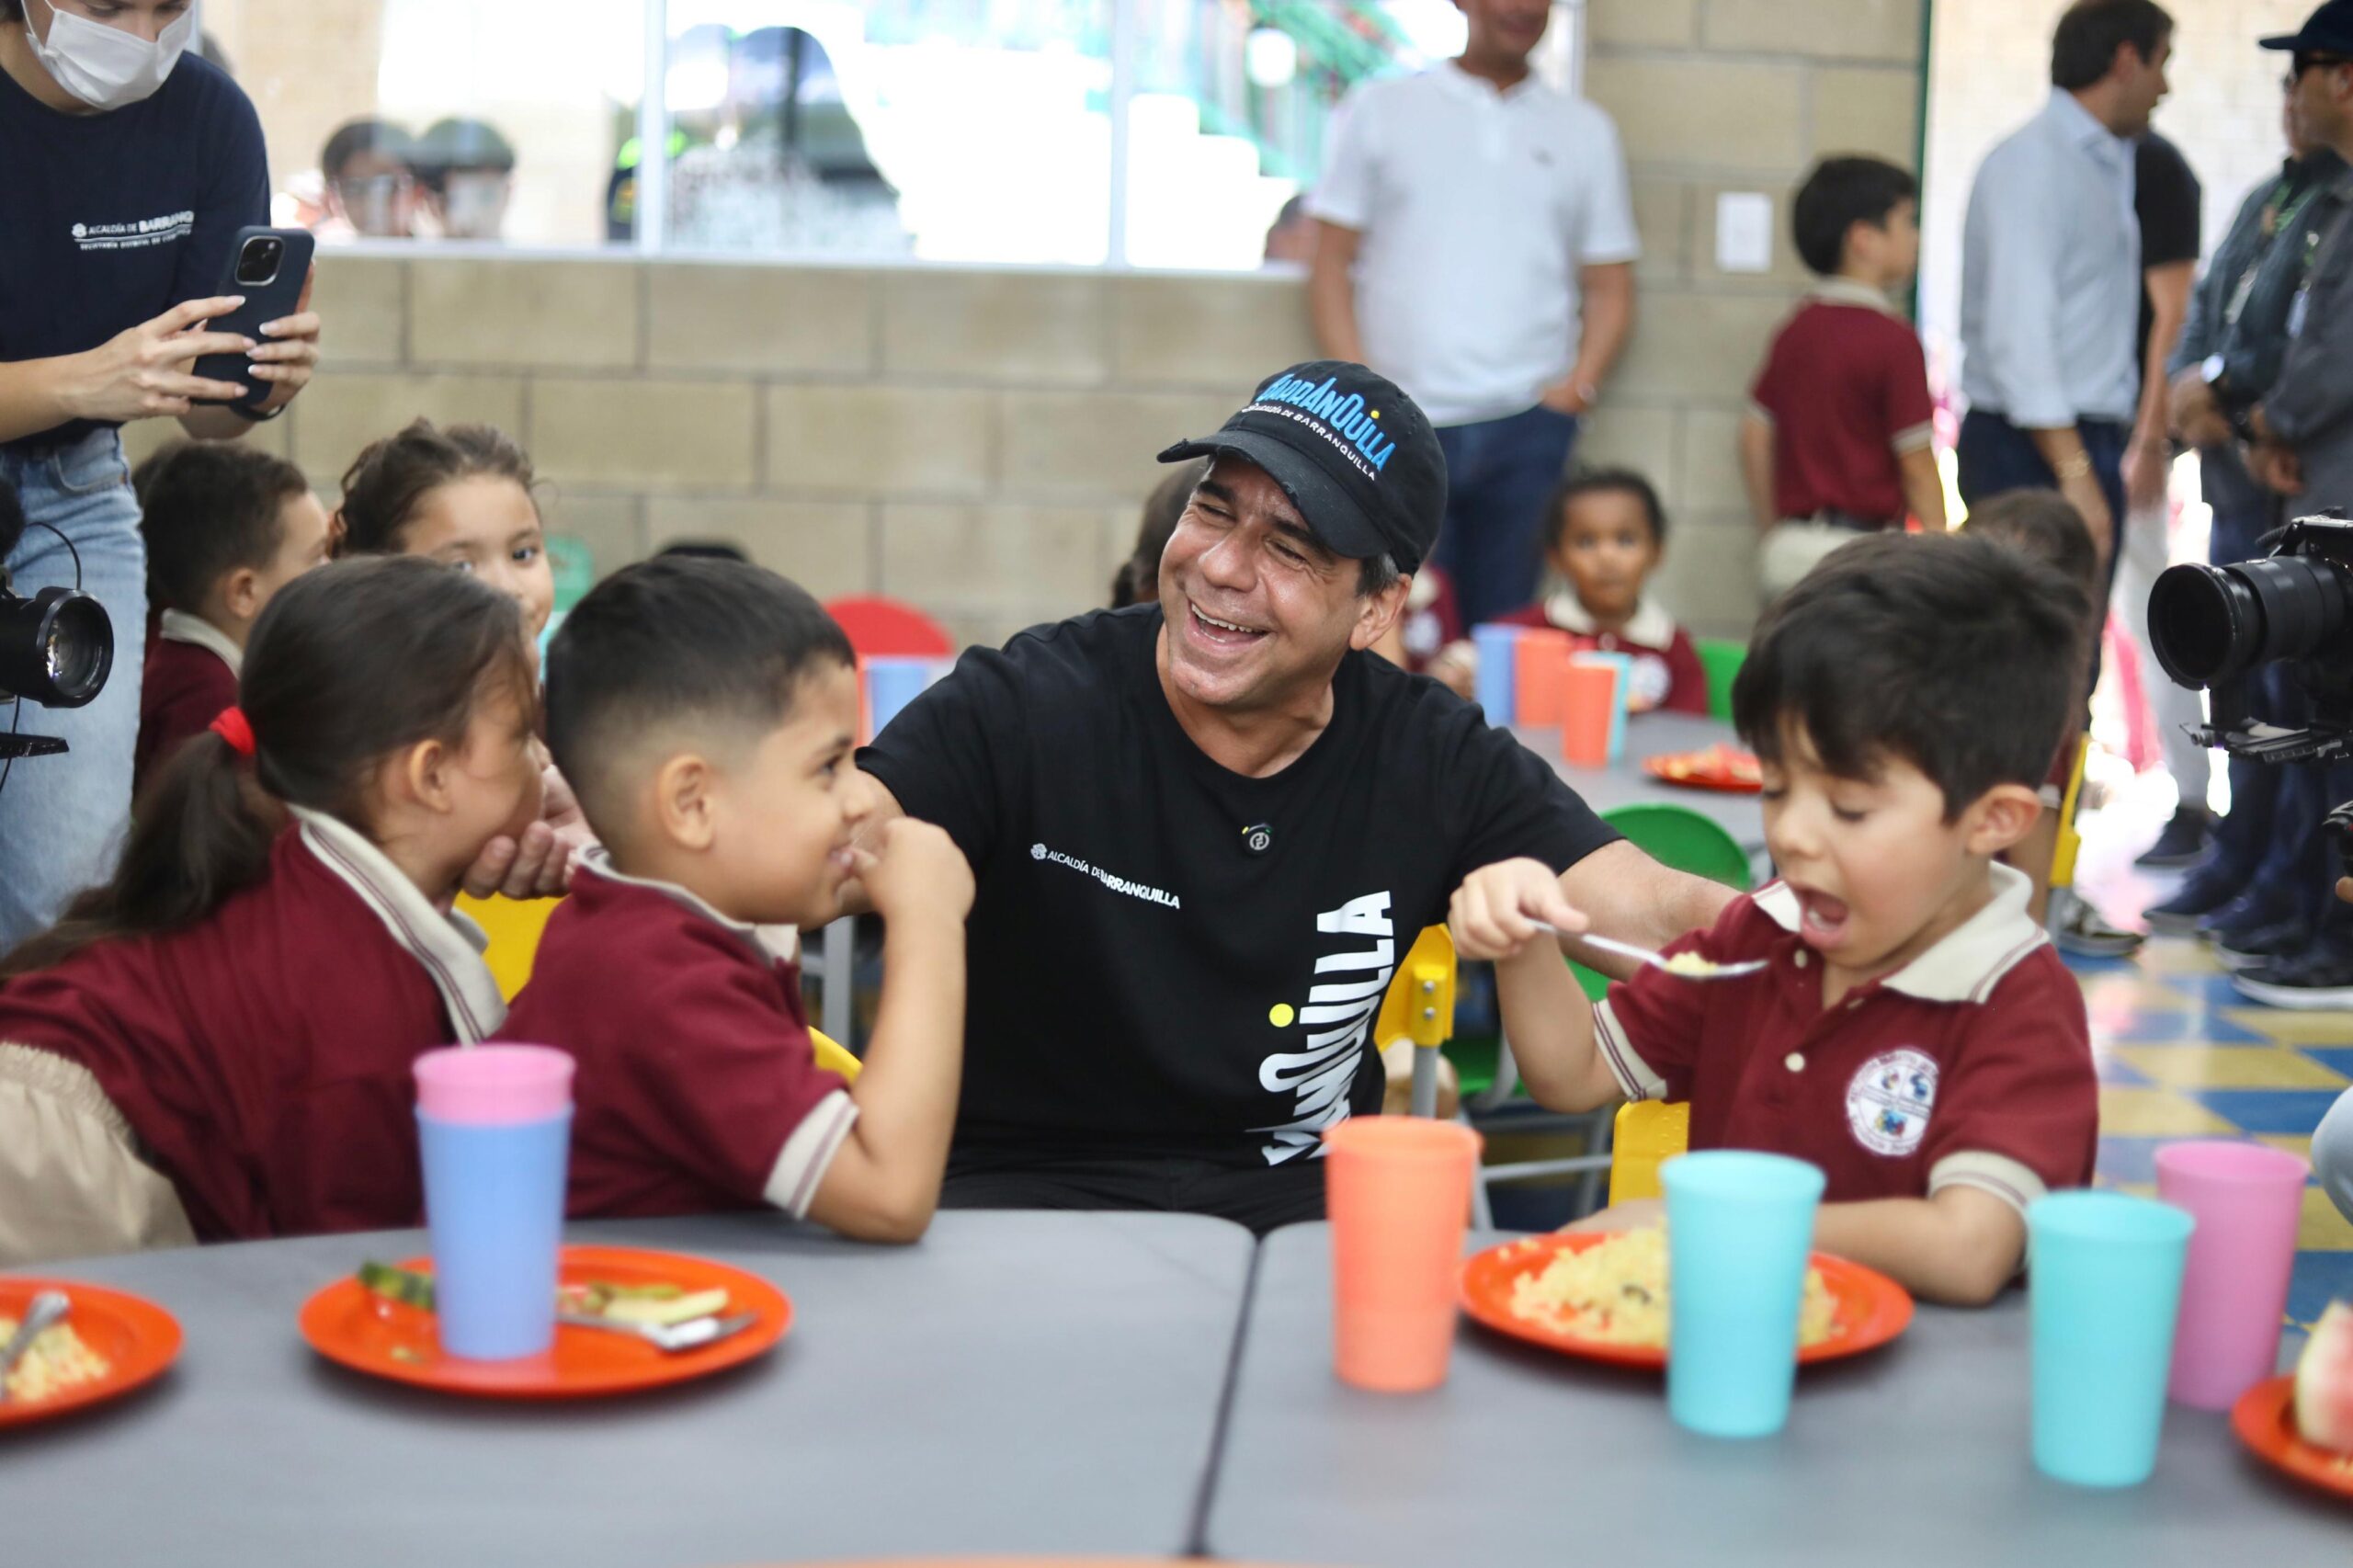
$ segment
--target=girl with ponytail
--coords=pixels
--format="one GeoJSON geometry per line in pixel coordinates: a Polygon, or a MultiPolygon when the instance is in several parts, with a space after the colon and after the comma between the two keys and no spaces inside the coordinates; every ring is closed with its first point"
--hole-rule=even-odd
{"type": "Polygon", "coordinates": [[[537,819],[535,663],[514,600],[471,578],[410,557],[333,562],[281,589],[256,625],[241,675],[239,704],[182,749],[144,795],[113,881],[77,898],[58,926],[0,960],[0,1264],[182,1241],[258,1237],[414,1223],[421,1204],[408,1067],[426,1048],[487,1038],[504,1013],[474,934],[449,906],[484,845],[537,819]]]}

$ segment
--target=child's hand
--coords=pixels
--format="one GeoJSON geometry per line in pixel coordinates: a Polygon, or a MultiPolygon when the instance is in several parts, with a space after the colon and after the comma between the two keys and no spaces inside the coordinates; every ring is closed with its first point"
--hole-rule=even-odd
{"type": "Polygon", "coordinates": [[[1664,1226],[1665,1216],[1663,1200],[1655,1199],[1637,1199],[1612,1205],[1596,1213],[1560,1228],[1564,1233],[1612,1233],[1664,1226]]]}
{"type": "Polygon", "coordinates": [[[855,851],[857,873],[877,914],[889,920],[934,913],[961,923],[970,912],[975,891],[974,878],[967,860],[948,834],[935,824],[900,816],[883,824],[879,852],[855,851]]]}
{"type": "Polygon", "coordinates": [[[1467,640],[1461,640],[1448,644],[1430,659],[1424,672],[1466,700],[1475,700],[1477,675],[1477,655],[1475,644],[1467,640]]]}
{"type": "Polygon", "coordinates": [[[1475,960],[1498,960],[1517,957],[1539,937],[1551,944],[1555,938],[1537,923],[1550,926],[1561,934],[1574,935],[1587,928],[1587,917],[1570,903],[1563,893],[1556,874],[1540,861],[1523,858],[1495,863],[1472,872],[1452,896],[1448,922],[1460,957],[1475,960]]]}

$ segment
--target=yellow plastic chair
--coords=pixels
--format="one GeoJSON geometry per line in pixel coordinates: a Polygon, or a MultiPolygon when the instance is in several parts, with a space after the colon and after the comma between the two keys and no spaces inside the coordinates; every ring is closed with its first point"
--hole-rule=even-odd
{"type": "Polygon", "coordinates": [[[2082,735],[2076,741],[2074,765],[2058,815],[2059,828],[2048,885],[2053,890],[2071,887],[2081,842],[2075,827],[2075,813],[2084,779],[2089,746],[2089,735],[2082,735]]]}
{"type": "Polygon", "coordinates": [[[1635,1101],[1622,1105],[1615,1114],[1608,1200],[1612,1205],[1631,1199],[1658,1198],[1663,1193],[1657,1172],[1663,1162],[1688,1150],[1690,1109],[1688,1102],[1635,1101]]]}
{"type": "Polygon", "coordinates": [[[483,957],[505,998],[511,1002],[529,980],[539,943],[560,899],[511,900],[498,894],[484,900],[460,893],[455,906],[482,927],[490,939],[483,957]]]}
{"type": "MultiPolygon", "coordinates": [[[[456,906],[482,926],[491,940],[483,957],[506,999],[511,1001],[529,980],[539,943],[561,899],[517,901],[496,896],[485,900],[460,894],[456,906]]],[[[813,1028],[810,1031],[816,1065],[854,1082],[863,1069],[860,1061],[835,1040],[813,1028]]],[[[1447,1020],[1451,1028],[1451,943],[1447,949],[1448,974],[1447,1020]]]]}
{"type": "Polygon", "coordinates": [[[1443,925],[1424,928],[1405,956],[1389,987],[1375,1022],[1374,1039],[1377,1050],[1408,1039],[1415,1047],[1411,1115],[1434,1116],[1437,1098],[1437,1069],[1440,1047],[1451,1037],[1456,994],[1456,955],[1450,934],[1443,925]]]}

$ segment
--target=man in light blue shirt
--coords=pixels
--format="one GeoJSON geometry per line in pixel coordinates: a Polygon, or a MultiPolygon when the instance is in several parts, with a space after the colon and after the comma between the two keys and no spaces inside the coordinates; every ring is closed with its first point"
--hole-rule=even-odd
{"type": "Polygon", "coordinates": [[[2134,140],[2147,130],[2153,109],[2165,94],[2173,21],[2153,0],[2078,0],[2062,16],[2053,36],[2051,100],[2038,116],[1995,147],[1981,165],[1972,191],[1964,233],[1961,325],[1962,387],[1969,407],[1959,441],[1959,485],[1965,504],[2015,487],[2055,487],[2081,512],[2112,578],[2116,524],[2125,509],[2120,464],[2140,397],[2136,339],[2141,278],[2139,233],[2134,210],[2134,140]]]}

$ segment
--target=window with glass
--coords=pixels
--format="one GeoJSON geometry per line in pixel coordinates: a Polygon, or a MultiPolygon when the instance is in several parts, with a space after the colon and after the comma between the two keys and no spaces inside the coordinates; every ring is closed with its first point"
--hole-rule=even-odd
{"type": "MultiPolygon", "coordinates": [[[[1305,257],[1298,199],[1315,180],[1340,103],[1358,84],[1448,59],[1462,46],[1464,20],[1451,0],[200,0],[203,28],[257,103],[269,143],[280,220],[313,226],[326,239],[495,242],[539,247],[608,244],[660,253],[826,259],[1241,269],[1305,257]]],[[[1561,4],[1539,68],[1558,82],[1574,78],[1576,7],[1561,4]]]]}

